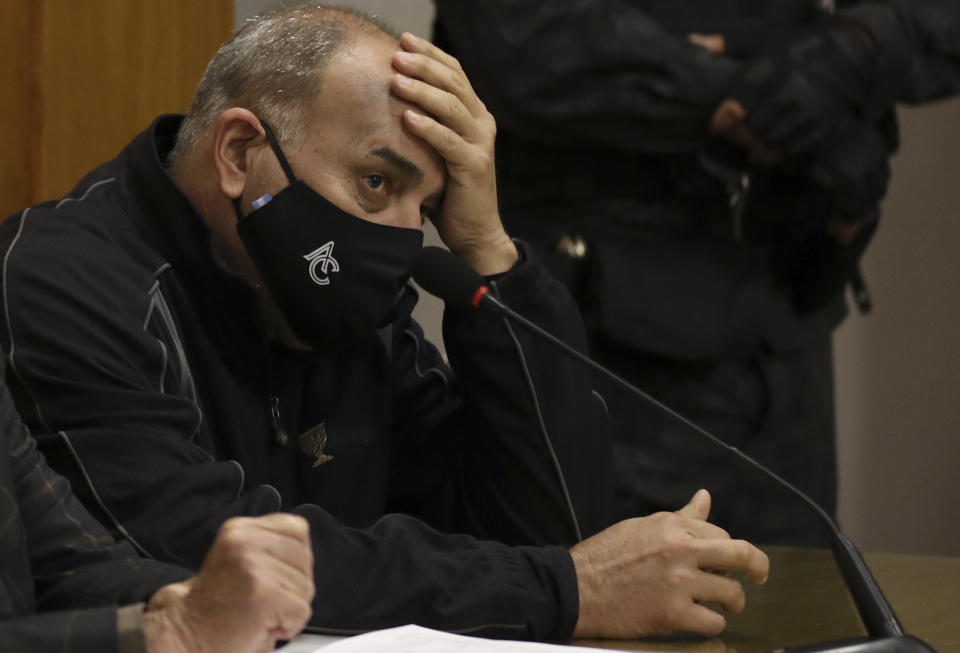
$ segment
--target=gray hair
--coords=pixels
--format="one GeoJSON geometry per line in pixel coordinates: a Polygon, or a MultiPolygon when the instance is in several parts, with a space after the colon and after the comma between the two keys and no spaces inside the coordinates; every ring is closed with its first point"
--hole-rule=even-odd
{"type": "Polygon", "coordinates": [[[281,143],[304,137],[310,105],[322,90],[321,71],[333,54],[358,36],[388,36],[396,39],[400,36],[392,27],[372,16],[351,8],[316,5],[300,5],[266,13],[249,20],[221,47],[208,64],[179,132],[176,145],[169,159],[174,163],[197,144],[211,128],[221,113],[231,107],[245,107],[270,124],[281,143]]]}

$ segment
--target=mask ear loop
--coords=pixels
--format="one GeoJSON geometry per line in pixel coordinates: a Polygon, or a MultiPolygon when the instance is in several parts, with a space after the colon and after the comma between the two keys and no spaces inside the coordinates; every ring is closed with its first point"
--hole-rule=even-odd
{"type": "MultiPolygon", "coordinates": [[[[293,172],[292,168],[286,158],[273,130],[266,121],[260,119],[260,123],[263,128],[267,140],[290,184],[296,183],[297,179],[293,172]]],[[[234,210],[240,223],[244,218],[242,213],[241,202],[239,197],[233,199],[234,210]]]]}
{"type": "Polygon", "coordinates": [[[286,176],[291,184],[297,181],[292,169],[284,154],[276,137],[272,129],[267,122],[261,119],[260,122],[264,130],[266,137],[286,176]]]}

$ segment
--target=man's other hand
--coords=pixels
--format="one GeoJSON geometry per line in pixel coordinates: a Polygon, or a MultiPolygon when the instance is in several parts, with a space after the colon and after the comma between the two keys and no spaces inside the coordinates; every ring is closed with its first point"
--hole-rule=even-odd
{"type": "Polygon", "coordinates": [[[703,604],[716,604],[727,613],[738,614],[745,606],[742,584],[726,575],[733,571],[744,572],[757,583],[765,583],[769,570],[769,560],[763,552],[744,540],[732,540],[725,531],[707,522],[711,500],[708,492],[700,490],[685,507],[674,513],[663,513],[623,521],[573,547],[570,552],[576,568],[580,597],[580,611],[574,637],[634,638],[677,632],[691,632],[711,636],[721,633],[726,625],[725,616],[703,604]]]}
{"type": "Polygon", "coordinates": [[[149,651],[248,653],[274,650],[277,639],[288,639],[299,633],[311,615],[311,602],[314,594],[313,557],[307,521],[300,517],[282,512],[256,518],[233,518],[223,524],[198,574],[185,582],[166,586],[157,591],[149,602],[145,619],[145,633],[149,651]]]}

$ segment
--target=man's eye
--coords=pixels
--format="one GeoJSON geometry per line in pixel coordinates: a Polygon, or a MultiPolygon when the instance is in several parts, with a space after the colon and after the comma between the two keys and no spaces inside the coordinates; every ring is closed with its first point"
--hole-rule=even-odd
{"type": "Polygon", "coordinates": [[[365,181],[368,187],[373,190],[380,190],[384,186],[385,180],[383,176],[379,175],[369,175],[365,177],[365,181]]]}

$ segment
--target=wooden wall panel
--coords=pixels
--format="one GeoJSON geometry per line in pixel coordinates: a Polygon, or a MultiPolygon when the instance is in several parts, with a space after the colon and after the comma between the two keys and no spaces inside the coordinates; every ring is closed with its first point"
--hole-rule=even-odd
{"type": "Polygon", "coordinates": [[[0,218],[28,204],[65,195],[86,171],[114,155],[158,113],[185,111],[208,59],[230,35],[233,25],[233,0],[165,0],[159,3],[142,0],[0,0],[0,167],[0,218]]]}
{"type": "Polygon", "coordinates": [[[31,47],[35,42],[31,34],[33,26],[31,16],[35,9],[29,0],[0,0],[0,110],[0,219],[28,203],[32,197],[31,186],[31,157],[33,149],[31,145],[31,97],[33,91],[31,69],[32,54],[31,47]]]}
{"type": "Polygon", "coordinates": [[[56,197],[68,191],[84,172],[115,154],[159,113],[185,111],[208,59],[231,33],[233,22],[233,0],[166,0],[159,2],[120,0],[31,0],[40,5],[41,72],[37,100],[40,119],[35,137],[39,159],[35,162],[33,190],[36,198],[56,197]]]}

